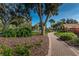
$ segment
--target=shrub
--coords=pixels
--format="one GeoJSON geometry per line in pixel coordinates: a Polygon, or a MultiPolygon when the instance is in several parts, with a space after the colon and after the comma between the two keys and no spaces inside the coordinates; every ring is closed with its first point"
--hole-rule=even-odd
{"type": "Polygon", "coordinates": [[[12,29],[8,29],[3,32],[3,37],[16,37],[16,30],[12,29]]]}
{"type": "Polygon", "coordinates": [[[76,37],[77,37],[77,35],[71,32],[56,32],[58,33],[54,33],[59,37],[61,38],[59,39],[66,40],[71,40],[76,37]]]}
{"type": "Polygon", "coordinates": [[[17,45],[15,49],[15,51],[16,55],[21,56],[29,56],[31,52],[30,51],[28,47],[23,45],[17,45]]]}
{"type": "Polygon", "coordinates": [[[13,55],[13,51],[12,48],[2,45],[0,47],[1,51],[0,49],[0,55],[7,56],[12,56],[13,55]]]}
{"type": "Polygon", "coordinates": [[[73,39],[73,36],[69,35],[64,35],[66,34],[62,35],[61,34],[60,39],[61,39],[65,41],[65,40],[69,40],[73,39]]]}
{"type": "Polygon", "coordinates": [[[44,40],[41,40],[37,42],[34,44],[37,48],[38,45],[38,47],[42,45],[43,41],[44,40]]]}
{"type": "Polygon", "coordinates": [[[0,56],[10,56],[14,55],[23,56],[29,56],[31,53],[30,48],[34,47],[32,46],[34,45],[27,45],[29,46],[25,45],[16,45],[15,48],[12,49],[12,46],[11,48],[7,46],[3,45],[0,45],[0,56]]]}
{"type": "Polygon", "coordinates": [[[30,28],[19,28],[17,31],[17,37],[22,37],[31,36],[32,35],[31,30],[30,28]]]}
{"type": "Polygon", "coordinates": [[[73,39],[69,41],[70,43],[75,45],[79,45],[79,38],[75,37],[77,38],[73,38],[73,39]]]}
{"type": "Polygon", "coordinates": [[[30,28],[17,28],[15,29],[8,29],[3,32],[3,37],[22,37],[31,36],[32,35],[31,30],[30,28]]]}

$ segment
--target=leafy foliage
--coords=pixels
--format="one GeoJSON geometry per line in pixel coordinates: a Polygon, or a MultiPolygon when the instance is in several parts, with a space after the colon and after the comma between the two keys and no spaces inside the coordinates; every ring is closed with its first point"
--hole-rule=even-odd
{"type": "Polygon", "coordinates": [[[71,40],[76,37],[77,37],[77,35],[71,32],[56,32],[58,33],[54,33],[58,36],[59,36],[60,39],[65,40],[71,40]]]}
{"type": "Polygon", "coordinates": [[[25,19],[27,21],[31,20],[31,17],[29,15],[27,9],[29,9],[25,7],[24,4],[15,4],[17,3],[13,4],[8,4],[10,3],[5,4],[1,3],[0,6],[0,19],[2,22],[3,26],[3,30],[4,32],[6,28],[7,29],[10,24],[13,24],[17,26],[25,21],[22,20],[25,19]]]}
{"type": "Polygon", "coordinates": [[[77,37],[75,38],[74,38],[68,42],[70,42],[70,43],[75,45],[79,45],[79,38],[77,37]]]}
{"type": "Polygon", "coordinates": [[[73,36],[72,35],[68,35],[64,34],[65,35],[62,35],[61,34],[60,39],[64,40],[64,41],[73,39],[73,36]]]}
{"type": "Polygon", "coordinates": [[[26,56],[24,55],[29,56],[31,52],[27,46],[23,45],[17,45],[15,49],[15,51],[16,55],[21,56],[26,56]]]}
{"type": "Polygon", "coordinates": [[[43,41],[41,40],[37,42],[34,44],[37,48],[38,45],[38,47],[42,45],[43,41]]]}
{"type": "Polygon", "coordinates": [[[68,42],[70,44],[75,45],[79,45],[79,39],[76,34],[75,34],[71,32],[58,32],[54,34],[56,35],[61,39],[68,42]]]}
{"type": "Polygon", "coordinates": [[[7,56],[12,56],[13,54],[13,49],[4,45],[0,45],[0,55],[7,56]]]}
{"type": "Polygon", "coordinates": [[[20,56],[30,55],[31,51],[30,53],[29,47],[31,46],[20,45],[16,45],[15,49],[13,49],[10,47],[3,45],[1,45],[0,48],[0,55],[7,56],[17,55],[20,56]]]}
{"type": "Polygon", "coordinates": [[[22,37],[31,36],[32,35],[31,30],[30,28],[21,28],[17,29],[17,37],[22,37]]]}
{"type": "Polygon", "coordinates": [[[3,37],[16,37],[16,30],[12,29],[8,29],[3,32],[3,37]]]}
{"type": "Polygon", "coordinates": [[[15,29],[7,29],[7,30],[3,32],[3,37],[24,37],[31,36],[32,35],[31,30],[32,29],[26,28],[17,28],[15,29]]]}

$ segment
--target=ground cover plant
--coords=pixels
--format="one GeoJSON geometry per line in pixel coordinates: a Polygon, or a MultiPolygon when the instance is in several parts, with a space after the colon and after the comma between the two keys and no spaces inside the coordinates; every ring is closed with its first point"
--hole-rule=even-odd
{"type": "Polygon", "coordinates": [[[26,38],[27,37],[20,37],[14,38],[16,37],[12,38],[13,37],[7,38],[9,37],[6,38],[0,37],[0,55],[5,56],[30,56],[28,55],[33,56],[40,56],[38,55],[42,56],[47,55],[48,51],[48,47],[49,45],[48,41],[49,43],[48,38],[47,36],[43,36],[37,35],[39,36],[34,36],[26,38]]]}

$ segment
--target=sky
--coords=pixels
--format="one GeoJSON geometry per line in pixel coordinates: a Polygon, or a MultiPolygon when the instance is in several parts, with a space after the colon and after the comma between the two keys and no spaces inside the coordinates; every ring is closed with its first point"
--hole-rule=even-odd
{"type": "MultiPolygon", "coordinates": [[[[72,18],[77,20],[78,22],[79,20],[79,2],[78,4],[76,3],[69,3],[71,4],[66,3],[64,4],[62,4],[59,8],[58,15],[57,16],[53,16],[49,19],[55,19],[53,20],[58,21],[63,18],[67,19],[68,18],[72,18]]],[[[32,13],[32,17],[33,15],[32,20],[32,25],[36,25],[34,24],[39,23],[39,17],[36,15],[38,14],[32,13]]],[[[50,23],[48,21],[47,23],[47,27],[50,27],[50,23]]],[[[45,18],[44,16],[43,18],[45,18]]]]}

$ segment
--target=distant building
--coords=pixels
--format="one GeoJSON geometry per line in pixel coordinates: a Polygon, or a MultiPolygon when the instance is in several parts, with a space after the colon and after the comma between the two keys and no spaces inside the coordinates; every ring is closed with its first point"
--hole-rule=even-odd
{"type": "Polygon", "coordinates": [[[33,27],[32,25],[32,30],[38,32],[40,32],[40,27],[38,22],[37,25],[36,23],[33,27]]]}
{"type": "Polygon", "coordinates": [[[79,24],[63,24],[64,30],[65,31],[71,31],[75,33],[79,33],[79,24]]]}

